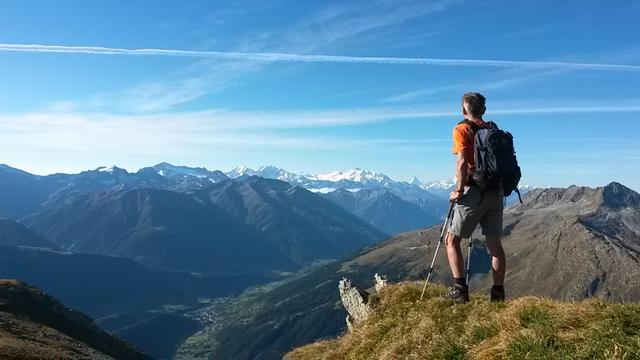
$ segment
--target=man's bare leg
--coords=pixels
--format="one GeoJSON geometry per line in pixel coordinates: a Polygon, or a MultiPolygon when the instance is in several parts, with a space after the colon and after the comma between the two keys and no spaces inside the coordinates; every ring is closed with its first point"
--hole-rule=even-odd
{"type": "Polygon", "coordinates": [[[453,290],[442,297],[453,300],[455,303],[460,304],[467,303],[469,300],[468,287],[466,283],[466,279],[464,276],[464,262],[460,246],[461,238],[448,233],[446,239],[447,255],[454,279],[455,284],[453,290]]]}
{"type": "Polygon", "coordinates": [[[454,278],[460,278],[464,277],[464,262],[462,252],[460,246],[461,242],[461,238],[450,233],[447,233],[446,239],[446,243],[447,253],[449,263],[454,278]]]}
{"type": "Polygon", "coordinates": [[[503,286],[505,277],[506,265],[506,259],[504,251],[502,246],[500,237],[487,237],[486,240],[487,247],[489,251],[492,256],[492,267],[493,273],[494,285],[503,286]]]}

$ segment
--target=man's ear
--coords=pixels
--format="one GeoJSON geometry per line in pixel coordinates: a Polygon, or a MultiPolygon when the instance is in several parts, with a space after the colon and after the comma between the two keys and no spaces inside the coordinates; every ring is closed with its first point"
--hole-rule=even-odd
{"type": "Polygon", "coordinates": [[[462,107],[462,112],[464,116],[467,116],[467,111],[465,106],[463,104],[462,107]]]}
{"type": "Polygon", "coordinates": [[[484,105],[482,114],[484,114],[486,111],[486,105],[485,107],[484,105]]]}

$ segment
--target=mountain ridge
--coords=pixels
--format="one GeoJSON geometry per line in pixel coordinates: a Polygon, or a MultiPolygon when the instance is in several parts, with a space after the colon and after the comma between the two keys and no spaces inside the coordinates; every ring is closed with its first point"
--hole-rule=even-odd
{"type": "Polygon", "coordinates": [[[322,195],[365,220],[377,228],[389,234],[394,234],[433,225],[441,221],[439,218],[425,211],[415,204],[401,198],[390,191],[385,189],[363,189],[356,192],[352,192],[342,188],[336,190],[322,195]]]}
{"type": "Polygon", "coordinates": [[[297,267],[275,248],[271,248],[259,233],[241,223],[213,204],[203,204],[186,194],[166,190],[147,189],[118,190],[103,192],[77,192],[59,201],[52,202],[41,211],[21,221],[65,249],[70,251],[129,257],[152,267],[159,267],[171,270],[181,270],[203,272],[263,271],[269,269],[293,270],[297,267]],[[244,245],[262,251],[240,256],[244,245]]]}
{"type": "Polygon", "coordinates": [[[382,232],[372,227],[359,218],[332,202],[299,186],[294,186],[284,181],[273,179],[265,179],[254,175],[243,178],[239,181],[228,181],[213,185],[194,194],[203,201],[207,199],[220,206],[234,216],[264,234],[270,239],[271,243],[300,264],[324,259],[335,259],[337,255],[368,245],[387,236],[382,232]]]}

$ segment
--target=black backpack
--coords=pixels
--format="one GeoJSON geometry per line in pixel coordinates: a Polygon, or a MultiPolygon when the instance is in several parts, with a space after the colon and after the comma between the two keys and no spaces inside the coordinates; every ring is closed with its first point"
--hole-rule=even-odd
{"type": "Polygon", "coordinates": [[[504,196],[509,196],[512,192],[516,192],[521,203],[520,193],[517,187],[521,176],[521,171],[516,158],[513,142],[513,136],[508,132],[499,129],[497,125],[493,122],[487,122],[485,126],[480,126],[473,122],[465,119],[461,122],[470,126],[474,135],[474,148],[475,170],[472,176],[473,181],[482,191],[489,190],[498,190],[502,188],[504,192],[504,196]]]}

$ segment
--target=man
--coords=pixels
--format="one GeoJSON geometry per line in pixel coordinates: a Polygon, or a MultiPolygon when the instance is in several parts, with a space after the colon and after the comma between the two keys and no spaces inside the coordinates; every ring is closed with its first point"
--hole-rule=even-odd
{"type": "Polygon", "coordinates": [[[491,290],[491,301],[503,301],[505,297],[503,282],[504,282],[506,263],[504,251],[501,243],[503,212],[503,190],[489,190],[481,191],[478,186],[474,184],[471,176],[475,168],[474,157],[474,130],[469,122],[475,123],[479,128],[491,126],[482,119],[486,109],[485,104],[486,98],[478,93],[467,93],[462,98],[462,112],[467,122],[461,122],[453,129],[453,153],[457,155],[456,170],[456,188],[450,195],[450,201],[456,203],[446,240],[447,253],[454,280],[454,289],[444,297],[451,299],[456,303],[465,303],[469,301],[468,287],[464,271],[464,262],[460,246],[462,238],[470,238],[477,225],[481,225],[483,233],[486,237],[486,245],[492,257],[492,268],[494,285],[491,290]]]}

